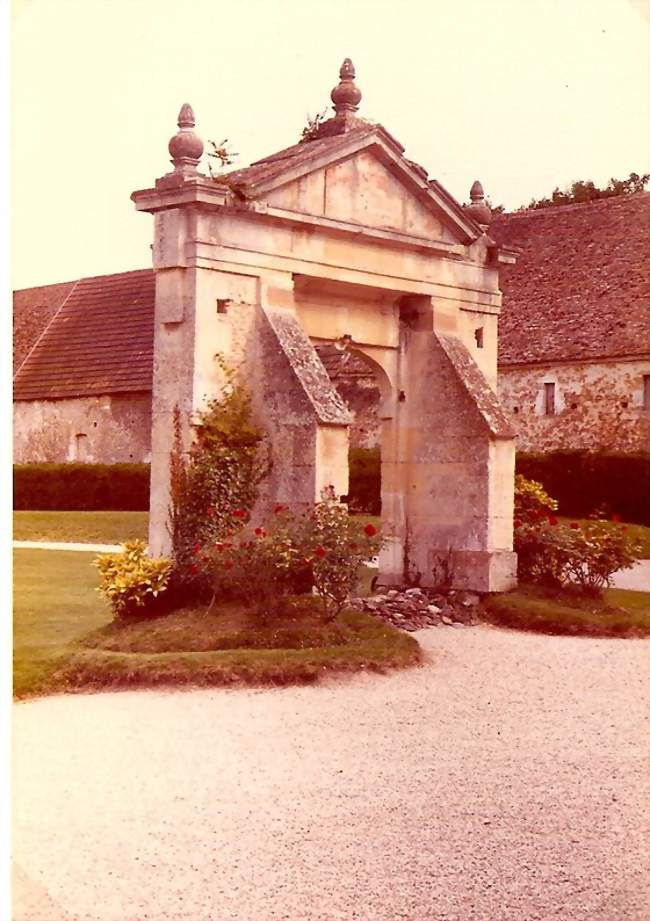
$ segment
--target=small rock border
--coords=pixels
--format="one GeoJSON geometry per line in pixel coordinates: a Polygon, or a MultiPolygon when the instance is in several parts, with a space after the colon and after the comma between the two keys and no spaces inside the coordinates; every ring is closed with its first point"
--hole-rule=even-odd
{"type": "Polygon", "coordinates": [[[446,626],[453,627],[463,627],[476,626],[482,622],[479,616],[481,597],[476,593],[464,591],[451,591],[445,594],[416,587],[412,588],[393,589],[364,598],[353,599],[353,606],[385,621],[400,629],[410,632],[430,627],[446,626]]]}

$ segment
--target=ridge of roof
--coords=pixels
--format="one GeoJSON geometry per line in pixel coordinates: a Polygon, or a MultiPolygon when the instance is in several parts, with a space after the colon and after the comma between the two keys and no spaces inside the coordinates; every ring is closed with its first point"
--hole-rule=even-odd
{"type": "Polygon", "coordinates": [[[531,208],[493,214],[491,226],[495,223],[504,220],[509,221],[520,218],[534,217],[576,210],[609,205],[637,200],[644,198],[650,199],[650,191],[643,191],[627,194],[609,196],[587,202],[575,202],[563,205],[554,205],[541,208],[531,208]]]}

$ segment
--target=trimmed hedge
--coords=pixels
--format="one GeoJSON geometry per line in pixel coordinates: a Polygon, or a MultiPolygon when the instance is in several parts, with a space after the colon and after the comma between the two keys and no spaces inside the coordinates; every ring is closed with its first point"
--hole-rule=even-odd
{"type": "Polygon", "coordinates": [[[560,514],[583,519],[595,512],[609,516],[617,513],[624,521],[650,526],[650,453],[641,453],[628,455],[596,452],[562,451],[545,454],[518,454],[516,460],[516,472],[542,483],[547,492],[558,501],[560,514]]]}
{"type": "MultiPolygon", "coordinates": [[[[560,514],[584,519],[597,510],[606,515],[619,514],[624,521],[650,526],[650,453],[629,454],[593,453],[578,451],[563,451],[544,454],[517,453],[516,471],[528,478],[541,482],[550,496],[558,501],[560,514]]],[[[350,481],[349,500],[356,510],[379,515],[381,478],[379,448],[369,449],[356,448],[350,451],[350,481]]]]}
{"type": "MultiPolygon", "coordinates": [[[[546,454],[517,454],[517,472],[542,483],[549,494],[558,501],[560,514],[583,518],[598,510],[608,515],[615,513],[627,522],[650,525],[650,453],[627,455],[566,451],[546,454]]],[[[149,510],[149,464],[115,464],[111,465],[63,463],[14,465],[14,509],[22,510],[149,510]]],[[[372,514],[380,514],[381,492],[380,449],[353,448],[350,452],[350,481],[349,500],[357,510],[372,514]]]]}
{"type": "Polygon", "coordinates": [[[348,502],[352,510],[375,515],[381,514],[381,457],[379,448],[364,449],[360,448],[352,448],[349,453],[349,485],[348,502]]]}
{"type": "Polygon", "coordinates": [[[149,492],[150,468],[148,464],[90,464],[76,463],[48,464],[36,464],[14,465],[14,510],[105,510],[140,511],[149,509],[149,492]]]}

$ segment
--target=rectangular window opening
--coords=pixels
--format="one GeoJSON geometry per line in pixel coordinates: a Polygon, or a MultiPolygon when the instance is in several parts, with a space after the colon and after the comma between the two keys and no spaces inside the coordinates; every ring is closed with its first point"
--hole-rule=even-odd
{"type": "Polygon", "coordinates": [[[217,314],[221,315],[225,315],[228,311],[228,306],[229,302],[228,299],[217,299],[217,314]]]}
{"type": "Polygon", "coordinates": [[[474,334],[476,342],[477,347],[481,349],[484,348],[484,331],[483,327],[475,328],[474,334]]]}
{"type": "Polygon", "coordinates": [[[556,411],[555,404],[555,383],[544,383],[544,409],[545,415],[554,415],[556,411]]]}
{"type": "Polygon", "coordinates": [[[79,433],[75,435],[75,461],[84,462],[87,457],[87,435],[84,433],[79,433]]]}

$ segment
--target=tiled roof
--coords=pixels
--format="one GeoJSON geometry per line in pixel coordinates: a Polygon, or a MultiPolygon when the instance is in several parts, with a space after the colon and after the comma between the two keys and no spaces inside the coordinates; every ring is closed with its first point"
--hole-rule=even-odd
{"type": "Polygon", "coordinates": [[[340,379],[347,381],[354,380],[375,381],[374,371],[358,355],[351,351],[338,350],[335,345],[327,343],[315,345],[316,350],[332,381],[336,384],[340,379]]]}
{"type": "Polygon", "coordinates": [[[650,192],[635,195],[614,197],[592,203],[548,208],[497,216],[488,232],[500,245],[521,251],[516,265],[500,266],[500,285],[503,292],[503,308],[499,325],[499,365],[650,355],[650,192]]]}
{"type": "Polygon", "coordinates": [[[63,283],[14,291],[13,300],[13,367],[16,372],[45,329],[77,282],[72,281],[63,283]]]}
{"type": "MultiPolygon", "coordinates": [[[[18,400],[45,399],[122,392],[147,391],[152,389],[154,310],[155,291],[153,269],[87,278],[71,284],[71,289],[35,347],[19,369],[14,382],[14,398],[18,400]]],[[[30,299],[28,292],[37,288],[15,293],[27,303],[30,299]]]]}
{"type": "MultiPolygon", "coordinates": [[[[499,269],[505,304],[500,321],[500,365],[650,354],[650,193],[608,199],[588,205],[574,205],[498,216],[488,231],[499,244],[522,251],[517,264],[499,269]]],[[[14,295],[15,365],[15,399],[26,400],[151,390],[153,361],[154,272],[148,269],[17,291],[14,295]]],[[[341,142],[337,136],[293,147],[247,169],[266,168],[303,154],[304,147],[341,142]]],[[[333,379],[346,376],[331,346],[317,349],[333,379]]],[[[345,370],[355,377],[363,377],[363,368],[355,363],[345,370]]]]}

